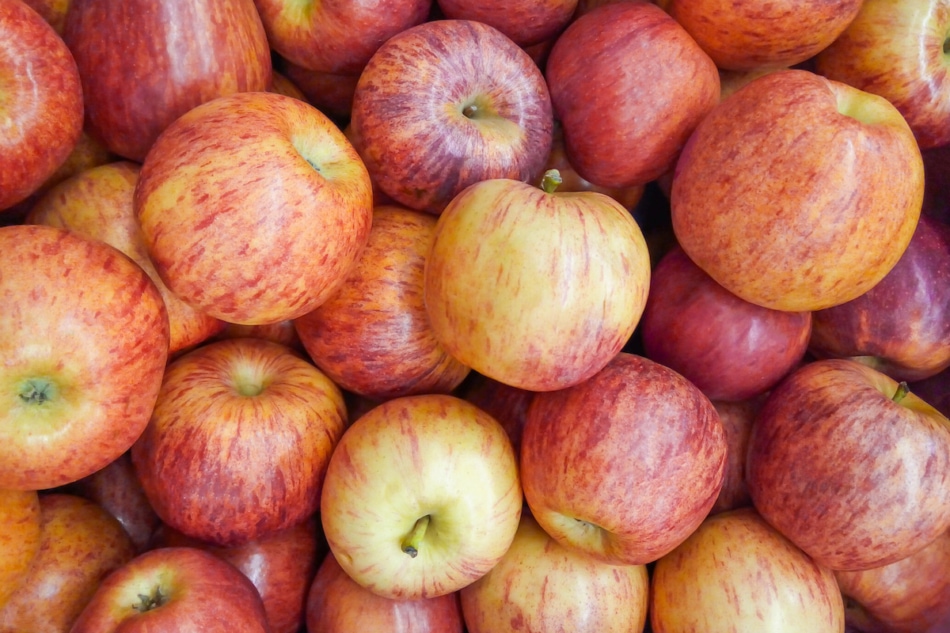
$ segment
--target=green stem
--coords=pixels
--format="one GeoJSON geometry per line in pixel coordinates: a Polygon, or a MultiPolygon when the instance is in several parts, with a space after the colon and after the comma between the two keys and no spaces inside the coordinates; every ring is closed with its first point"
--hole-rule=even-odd
{"type": "Polygon", "coordinates": [[[419,548],[425,536],[430,519],[430,515],[425,515],[417,520],[409,534],[403,540],[401,546],[403,551],[414,559],[418,554],[419,548]]]}
{"type": "Polygon", "coordinates": [[[558,169],[550,169],[544,173],[541,183],[541,189],[551,195],[563,181],[558,169]]]}
{"type": "Polygon", "coordinates": [[[895,403],[899,403],[908,395],[909,391],[909,387],[906,381],[900,382],[896,391],[892,398],[895,403]]]}

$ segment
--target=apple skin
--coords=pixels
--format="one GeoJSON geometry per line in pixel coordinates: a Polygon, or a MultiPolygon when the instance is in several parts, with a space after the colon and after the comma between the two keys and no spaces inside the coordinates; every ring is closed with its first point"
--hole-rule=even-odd
{"type": "Polygon", "coordinates": [[[535,392],[514,387],[475,372],[471,372],[454,394],[475,405],[496,419],[504,428],[511,442],[516,455],[520,455],[521,439],[528,409],[535,392]]]}
{"type": "Polygon", "coordinates": [[[802,366],[771,391],[754,421],[747,454],[746,481],[755,507],[766,520],[819,563],[836,571],[857,571],[890,564],[919,550],[950,528],[950,499],[946,494],[950,481],[950,421],[911,392],[896,403],[897,382],[872,368],[848,359],[815,360],[802,366]]]}
{"type": "Polygon", "coordinates": [[[814,561],[760,517],[753,508],[747,507],[715,515],[705,520],[685,542],[655,563],[651,582],[651,621],[653,633],[684,633],[701,630],[710,633],[725,633],[734,631],[844,633],[845,617],[843,600],[832,571],[814,561]]]}
{"type": "Polygon", "coordinates": [[[224,327],[225,323],[190,306],[169,290],[160,277],[149,257],[133,208],[133,197],[140,170],[139,164],[128,161],[116,161],[83,170],[50,189],[37,200],[26,217],[26,223],[61,227],[106,242],[126,254],[147,273],[161,293],[169,318],[169,354],[171,355],[204,341],[224,327]]]}
{"type": "Polygon", "coordinates": [[[457,592],[429,598],[411,599],[393,599],[380,596],[361,586],[348,576],[331,552],[323,559],[308,593],[306,609],[306,633],[350,633],[354,631],[391,631],[395,633],[463,633],[464,626],[457,592]]]}
{"type": "Polygon", "coordinates": [[[437,0],[443,15],[449,19],[460,19],[473,20],[488,24],[500,31],[521,47],[526,48],[555,39],[572,20],[579,0],[545,0],[541,2],[506,2],[502,0],[437,0]]]}
{"type": "Polygon", "coordinates": [[[694,263],[679,246],[675,246],[665,254],[653,270],[649,295],[641,321],[641,335],[646,356],[680,373],[698,387],[712,400],[742,401],[764,393],[800,363],[806,353],[812,331],[812,313],[806,312],[778,311],[747,302],[721,286],[694,263]]]}
{"type": "Polygon", "coordinates": [[[357,1],[331,0],[304,7],[289,0],[254,0],[272,48],[284,58],[306,69],[328,73],[358,75],[381,44],[404,30],[427,20],[433,0],[361,0],[357,1]]]}
{"type": "Polygon", "coordinates": [[[950,369],[946,369],[941,372],[933,376],[922,380],[909,383],[910,390],[926,402],[934,407],[945,416],[950,418],[950,369]]]}
{"type": "Polygon", "coordinates": [[[4,132],[0,137],[0,213],[24,200],[35,191],[63,164],[78,142],[83,128],[84,102],[77,64],[66,45],[50,24],[32,8],[20,0],[4,0],[0,5],[0,38],[6,43],[0,55],[0,68],[3,78],[0,88],[4,96],[0,108],[0,120],[4,121],[4,132]]]}
{"type": "Polygon", "coordinates": [[[0,488],[38,490],[64,485],[101,469],[127,450],[146,427],[160,387],[167,358],[169,334],[167,314],[159,291],[141,268],[114,247],[59,228],[33,225],[16,225],[0,228],[0,319],[0,383],[6,395],[0,406],[0,488]]]}
{"type": "Polygon", "coordinates": [[[273,72],[269,44],[253,0],[194,1],[190,0],[168,0],[157,4],[148,0],[71,0],[62,37],[76,61],[82,82],[87,128],[113,152],[126,159],[141,162],[160,133],[177,118],[198,105],[218,97],[238,92],[267,90],[273,72]]]}
{"type": "Polygon", "coordinates": [[[334,73],[312,70],[298,65],[288,60],[280,59],[277,67],[298,87],[305,97],[306,101],[315,107],[342,126],[349,121],[352,109],[353,99],[360,73],[334,73]]]}
{"type": "Polygon", "coordinates": [[[42,534],[41,509],[37,491],[0,490],[0,613],[10,597],[28,578],[30,569],[40,550],[42,534]]]}
{"type": "Polygon", "coordinates": [[[523,513],[516,535],[507,553],[488,574],[459,591],[467,633],[493,633],[498,631],[575,632],[626,633],[643,630],[647,619],[649,580],[646,565],[610,565],[572,549],[561,546],[546,533],[529,513],[523,513]]]}
{"type": "Polygon", "coordinates": [[[702,522],[715,502],[723,482],[727,446],[723,427],[713,404],[694,385],[672,370],[635,354],[620,352],[604,369],[580,384],[561,390],[536,394],[528,410],[521,442],[520,466],[525,499],[536,521],[559,543],[611,564],[636,565],[653,562],[676,547],[702,522]]]}
{"type": "Polygon", "coordinates": [[[790,67],[810,59],[835,41],[857,15],[863,0],[670,0],[665,8],[710,56],[720,69],[742,71],[790,67]]]}
{"type": "Polygon", "coordinates": [[[730,291],[749,302],[777,310],[810,311],[831,307],[858,297],[878,283],[897,262],[909,243],[920,215],[923,196],[923,161],[912,133],[898,111],[884,99],[801,69],[775,71],[754,79],[724,100],[699,124],[680,157],[673,176],[670,205],[673,229],[679,244],[699,267],[730,291]]]}
{"type": "Polygon", "coordinates": [[[439,218],[425,266],[425,304],[433,334],[450,354],[477,372],[514,387],[531,391],[549,391],[577,384],[599,371],[627,343],[641,318],[650,285],[650,259],[644,236],[629,211],[613,198],[594,192],[550,192],[519,181],[495,178],[471,185],[453,199],[439,218]]]}
{"type": "Polygon", "coordinates": [[[437,214],[464,188],[482,180],[500,178],[529,181],[540,174],[552,146],[553,120],[549,90],[541,71],[526,52],[492,26],[469,20],[439,20],[426,22],[406,30],[386,41],[370,59],[357,82],[351,113],[352,139],[370,174],[381,190],[402,206],[437,214]]]}
{"type": "Polygon", "coordinates": [[[838,306],[815,312],[809,350],[815,357],[855,357],[899,381],[919,381],[939,373],[950,366],[950,226],[927,216],[921,216],[912,239],[898,262],[879,283],[859,297],[838,306]]]}
{"type": "Polygon", "coordinates": [[[861,630],[870,633],[940,633],[950,630],[950,531],[946,531],[927,546],[908,557],[881,567],[855,572],[836,572],[836,578],[846,601],[846,616],[861,630]]]}
{"type": "Polygon", "coordinates": [[[671,167],[693,129],[719,100],[719,76],[715,65],[679,24],[657,6],[646,1],[612,3],[596,7],[573,21],[557,39],[547,59],[546,70],[555,116],[563,126],[568,159],[581,176],[592,183],[607,187],[625,187],[642,185],[655,179],[671,167]]]}
{"type": "Polygon", "coordinates": [[[248,325],[266,324],[294,318],[315,309],[338,288],[368,239],[372,218],[372,187],[365,167],[342,132],[315,107],[290,97],[265,91],[220,97],[196,107],[172,123],[156,141],[143,164],[132,201],[151,260],[169,289],[195,308],[224,321],[248,325]]]}
{"type": "Polygon", "coordinates": [[[190,536],[221,546],[239,545],[289,527],[309,517],[317,509],[328,460],[344,429],[346,416],[342,395],[337,387],[310,362],[288,348],[262,339],[240,338],[205,344],[169,363],[150,422],[131,450],[133,464],[149,501],[163,522],[190,536]]]}
{"type": "Polygon", "coordinates": [[[319,535],[319,521],[315,515],[304,521],[288,528],[238,546],[223,548],[208,544],[183,534],[164,524],[159,527],[152,542],[152,548],[165,547],[195,547],[209,552],[234,566],[252,581],[262,600],[270,633],[297,633],[304,623],[306,599],[320,561],[326,553],[326,547],[319,535]]]}
{"type": "Polygon", "coordinates": [[[712,401],[722,423],[727,443],[727,456],[723,484],[715,503],[710,511],[710,515],[752,505],[751,497],[745,480],[746,458],[751,430],[757,415],[768,394],[765,394],[742,401],[712,401]]]}
{"type": "Polygon", "coordinates": [[[946,63],[945,41],[950,24],[950,3],[945,0],[911,0],[906,2],[891,0],[866,0],[858,3],[860,9],[840,36],[816,55],[814,59],[816,72],[833,79],[886,98],[901,112],[914,132],[920,147],[924,150],[950,144],[950,75],[946,63]]]}
{"type": "Polygon", "coordinates": [[[201,549],[190,547],[167,547],[144,552],[111,573],[102,582],[76,621],[69,633],[148,633],[158,631],[175,631],[179,633],[270,633],[261,597],[250,580],[232,565],[201,549]]]}
{"type": "Polygon", "coordinates": [[[488,572],[506,552],[517,530],[523,503],[516,456],[501,424],[471,403],[451,395],[427,394],[391,399],[368,411],[349,426],[330,458],[319,511],[329,548],[348,575],[360,585],[381,596],[396,599],[430,598],[455,592],[488,572]]]}
{"type": "Polygon", "coordinates": [[[313,362],[342,389],[376,400],[423,393],[451,393],[469,373],[468,368],[446,352],[432,333],[424,301],[424,267],[436,225],[435,216],[400,207],[384,205],[374,208],[372,229],[361,255],[336,293],[313,311],[295,319],[294,324],[300,340],[313,362]]]}
{"type": "Polygon", "coordinates": [[[65,23],[65,16],[72,0],[22,0],[44,18],[50,25],[58,35],[62,36],[65,23]]]}
{"type": "Polygon", "coordinates": [[[99,505],[75,495],[58,493],[44,493],[39,496],[41,531],[40,547],[26,578],[0,611],[0,631],[29,631],[33,633],[56,633],[68,631],[106,576],[133,558],[135,551],[129,537],[117,520],[99,505]]]}

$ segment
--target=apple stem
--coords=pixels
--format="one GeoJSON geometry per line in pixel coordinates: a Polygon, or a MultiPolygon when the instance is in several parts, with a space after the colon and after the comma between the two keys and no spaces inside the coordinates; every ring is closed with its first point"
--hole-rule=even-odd
{"type": "Polygon", "coordinates": [[[892,398],[895,403],[901,402],[908,394],[910,392],[909,387],[906,381],[901,381],[898,386],[896,391],[892,398]]]}
{"type": "Polygon", "coordinates": [[[139,594],[138,597],[140,602],[132,606],[132,608],[141,613],[154,609],[161,606],[165,603],[166,597],[162,592],[160,587],[156,587],[151,595],[143,594],[139,594]]]}
{"type": "Polygon", "coordinates": [[[418,549],[425,535],[430,519],[430,515],[425,515],[416,521],[412,529],[402,542],[402,550],[412,558],[415,558],[418,554],[418,549]]]}
{"type": "Polygon", "coordinates": [[[545,172],[542,178],[541,185],[542,190],[550,194],[554,192],[560,184],[562,184],[563,180],[558,169],[550,169],[545,172]]]}

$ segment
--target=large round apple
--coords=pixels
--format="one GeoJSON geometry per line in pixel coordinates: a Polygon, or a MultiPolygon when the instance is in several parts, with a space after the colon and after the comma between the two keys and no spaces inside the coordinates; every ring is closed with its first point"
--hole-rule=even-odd
{"type": "Polygon", "coordinates": [[[594,192],[553,193],[553,184],[543,190],[519,181],[499,179],[474,184],[455,197],[439,218],[425,268],[425,302],[433,332],[448,352],[478,372],[505,384],[533,391],[555,390],[579,383],[604,367],[626,344],[636,327],[646,303],[650,277],[650,260],[644,236],[629,211],[613,198],[594,192]]]}
{"type": "Polygon", "coordinates": [[[781,70],[756,78],[719,103],[697,127],[676,165],[671,192],[672,227],[679,242],[691,259],[721,285],[747,301],[778,310],[808,311],[826,308],[854,299],[873,287],[893,268],[909,244],[921,211],[924,183],[922,158],[912,131],[896,108],[883,98],[803,70],[781,70]]]}
{"type": "Polygon", "coordinates": [[[0,400],[0,488],[39,490],[70,483],[99,470],[128,450],[145,428],[157,398],[168,353],[169,332],[167,314],[159,290],[143,270],[113,246],[59,228],[31,225],[14,225],[0,229],[0,356],[0,390],[5,394],[0,400]]]}

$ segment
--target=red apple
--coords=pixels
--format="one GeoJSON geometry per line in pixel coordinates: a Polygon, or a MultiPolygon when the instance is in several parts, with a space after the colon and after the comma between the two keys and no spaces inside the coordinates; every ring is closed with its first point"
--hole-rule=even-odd
{"type": "Polygon", "coordinates": [[[694,263],[680,247],[676,246],[666,253],[653,270],[649,295],[641,321],[641,335],[646,356],[680,373],[698,387],[712,400],[740,401],[762,394],[798,365],[806,353],[812,329],[812,313],[774,310],[745,301],[720,285],[694,263]]]}
{"type": "Polygon", "coordinates": [[[506,431],[516,454],[520,455],[521,439],[528,409],[535,392],[530,391],[511,386],[472,371],[456,392],[458,396],[472,403],[496,419],[506,431]]]}
{"type": "Polygon", "coordinates": [[[56,493],[39,495],[40,517],[40,547],[25,578],[0,610],[0,630],[7,632],[56,633],[68,631],[107,575],[133,558],[135,551],[129,537],[116,519],[99,505],[75,495],[56,493]]]}
{"type": "Polygon", "coordinates": [[[363,0],[357,1],[331,0],[303,6],[291,0],[254,0],[265,28],[271,47],[284,58],[303,68],[329,73],[358,75],[381,44],[404,30],[426,21],[433,0],[363,0]]]}
{"type": "Polygon", "coordinates": [[[334,73],[309,69],[295,64],[287,60],[280,60],[279,67],[284,74],[297,86],[305,97],[306,101],[335,121],[341,122],[348,121],[350,117],[356,85],[359,79],[359,73],[334,73]]]}
{"type": "Polygon", "coordinates": [[[650,615],[653,633],[689,633],[702,630],[706,633],[730,633],[736,631],[760,631],[798,633],[842,633],[846,624],[843,601],[832,571],[814,561],[759,516],[753,508],[743,508],[710,517],[681,545],[656,563],[652,574],[650,615]]]}
{"type": "Polygon", "coordinates": [[[713,514],[752,505],[751,499],[745,479],[746,457],[751,430],[756,416],[764,401],[765,395],[741,401],[712,401],[721,421],[725,434],[727,446],[727,457],[723,483],[716,501],[709,513],[713,514]]]}
{"type": "Polygon", "coordinates": [[[368,238],[372,216],[371,184],[363,163],[341,131],[313,106],[287,96],[265,92],[231,94],[200,105],[175,121],[157,140],[143,164],[134,195],[134,207],[152,262],[170,290],[196,308],[224,321],[248,325],[272,323],[297,317],[314,309],[337,290],[368,238]]]}
{"type": "Polygon", "coordinates": [[[69,633],[148,633],[156,631],[174,631],[178,633],[270,633],[261,597],[250,580],[232,565],[200,549],[188,547],[170,547],[147,551],[117,569],[104,579],[76,621],[69,633]]]}
{"type": "Polygon", "coordinates": [[[873,369],[851,360],[832,359],[807,362],[772,390],[754,422],[747,455],[746,480],[755,507],[767,521],[819,563],[834,570],[857,571],[885,565],[914,554],[950,528],[950,421],[911,392],[905,394],[896,381],[873,369]]]}
{"type": "Polygon", "coordinates": [[[244,325],[232,323],[225,323],[224,328],[209,340],[216,340],[249,337],[260,338],[284,345],[302,353],[306,353],[292,319],[287,319],[274,323],[255,325],[244,325]]]}
{"type": "Polygon", "coordinates": [[[716,281],[745,301],[778,310],[809,311],[827,308],[856,298],[878,283],[898,261],[910,241],[920,214],[924,186],[922,158],[912,133],[900,113],[884,99],[801,69],[773,71],[752,81],[718,104],[697,127],[678,161],[673,178],[670,204],[673,228],[678,241],[692,260],[716,281]]]}
{"type": "Polygon", "coordinates": [[[946,0],[865,0],[851,3],[861,8],[838,37],[815,56],[815,71],[827,77],[886,98],[901,112],[914,132],[922,150],[950,144],[950,72],[947,67],[947,33],[950,28],[950,3],[946,0]]]}
{"type": "Polygon", "coordinates": [[[627,633],[643,631],[647,616],[649,585],[646,565],[612,565],[558,544],[538,524],[530,514],[525,513],[509,550],[494,568],[477,581],[459,591],[467,633],[494,633],[502,631],[627,633]]]}
{"type": "Polygon", "coordinates": [[[444,16],[449,19],[473,20],[488,24],[500,31],[521,47],[528,47],[555,39],[572,20],[579,0],[546,0],[542,2],[516,2],[497,0],[436,0],[444,16]]]}
{"type": "Polygon", "coordinates": [[[0,41],[5,42],[0,52],[0,73],[3,77],[0,119],[3,123],[0,138],[0,211],[6,210],[21,202],[40,187],[66,160],[79,140],[82,131],[84,107],[79,71],[70,51],[50,24],[36,11],[20,0],[3,0],[0,4],[0,41]]]}
{"type": "Polygon", "coordinates": [[[434,597],[415,599],[393,599],[380,596],[361,586],[348,576],[331,553],[324,558],[309,590],[306,608],[306,633],[351,633],[355,631],[397,631],[401,633],[463,633],[464,627],[457,592],[434,597]]]}
{"type": "Polygon", "coordinates": [[[425,266],[425,305],[436,340],[454,357],[477,372],[514,387],[531,391],[555,390],[576,384],[598,372],[628,341],[641,318],[650,282],[650,260],[644,236],[629,211],[613,198],[594,192],[555,192],[550,182],[541,189],[517,180],[493,179],[471,185],[454,198],[439,218],[425,266]]]}
{"type": "Polygon", "coordinates": [[[950,226],[927,216],[921,216],[912,239],[898,262],[879,283],[859,297],[840,305],[814,313],[809,351],[817,357],[855,357],[899,381],[919,381],[939,373],[950,366],[950,226]]]}
{"type": "Polygon", "coordinates": [[[270,633],[297,633],[304,623],[307,596],[319,563],[326,554],[324,544],[319,534],[319,521],[315,516],[288,528],[241,545],[230,547],[217,547],[185,535],[166,525],[159,526],[151,547],[198,547],[233,565],[252,581],[262,599],[270,633]]]}
{"type": "Polygon", "coordinates": [[[141,166],[129,161],[117,161],[86,169],[50,189],[37,200],[24,220],[28,223],[61,227],[106,242],[126,254],[147,273],[161,293],[169,319],[169,354],[174,354],[202,342],[224,327],[224,323],[190,306],[169,290],[160,277],[150,259],[133,208],[133,196],[141,166]]]}
{"type": "Polygon", "coordinates": [[[340,391],[323,373],[291,349],[262,339],[242,338],[208,343],[170,362],[149,424],[131,450],[133,464],[149,501],[163,522],[192,537],[223,546],[238,545],[290,527],[316,512],[328,460],[344,429],[346,415],[340,391]]]}
{"type": "Polygon", "coordinates": [[[64,30],[65,16],[71,2],[71,0],[25,0],[23,1],[38,13],[53,27],[54,31],[61,36],[64,30]]]}
{"type": "Polygon", "coordinates": [[[424,301],[424,267],[436,225],[435,216],[395,206],[377,206],[373,214],[373,225],[367,243],[355,265],[338,291],[315,310],[295,319],[294,324],[302,343],[313,362],[341,388],[377,400],[422,393],[448,393],[455,389],[470,370],[446,352],[432,333],[424,301]]]}
{"type": "Polygon", "coordinates": [[[528,410],[521,446],[521,475],[525,498],[537,522],[559,543],[611,564],[638,565],[655,561],[685,540],[709,513],[722,487],[727,447],[723,428],[713,404],[693,385],[672,370],[637,355],[621,352],[604,369],[582,383],[562,390],[536,394],[528,410]]]}
{"type": "Polygon", "coordinates": [[[719,76],[715,65],[680,25],[656,5],[641,1],[612,3],[593,9],[575,19],[558,38],[548,57],[546,71],[555,117],[562,122],[568,158],[581,177],[595,184],[607,187],[626,187],[644,184],[655,179],[670,168],[696,125],[719,100],[719,76]]]}
{"type": "Polygon", "coordinates": [[[330,458],[319,511],[330,550],[346,573],[360,585],[381,596],[397,599],[430,598],[455,592],[488,572],[506,552],[515,534],[523,506],[516,456],[502,426],[493,418],[470,403],[448,394],[427,394],[390,399],[363,414],[346,431],[330,458]]]}
{"type": "Polygon", "coordinates": [[[266,90],[271,81],[272,67],[269,47],[260,17],[252,0],[167,0],[157,3],[150,0],[71,0],[64,27],[63,38],[75,58],[81,78],[88,129],[112,151],[125,158],[141,162],[160,133],[177,118],[196,106],[212,99],[237,92],[266,90]]]}
{"type": "Polygon", "coordinates": [[[40,550],[42,533],[41,510],[37,491],[0,490],[0,613],[11,596],[28,578],[30,569],[40,550]]]}
{"type": "Polygon", "coordinates": [[[747,0],[737,3],[732,0],[668,0],[666,9],[710,56],[719,68],[739,71],[769,68],[788,68],[809,59],[830,45],[848,26],[858,13],[863,0],[747,0]]]}
{"type": "Polygon", "coordinates": [[[35,490],[51,488],[75,481],[104,467],[128,449],[144,430],[156,401],[167,358],[169,336],[167,315],[159,290],[141,268],[114,247],[59,228],[30,225],[13,225],[0,229],[0,357],[0,384],[5,397],[0,400],[0,488],[35,490]]]}
{"type": "Polygon", "coordinates": [[[540,174],[551,148],[553,120],[550,97],[544,77],[529,55],[500,31],[485,24],[468,20],[438,20],[425,22],[393,36],[378,49],[361,73],[354,95],[351,121],[354,143],[378,187],[401,205],[437,214],[465,187],[481,180],[501,178],[529,181],[540,174]]]}

